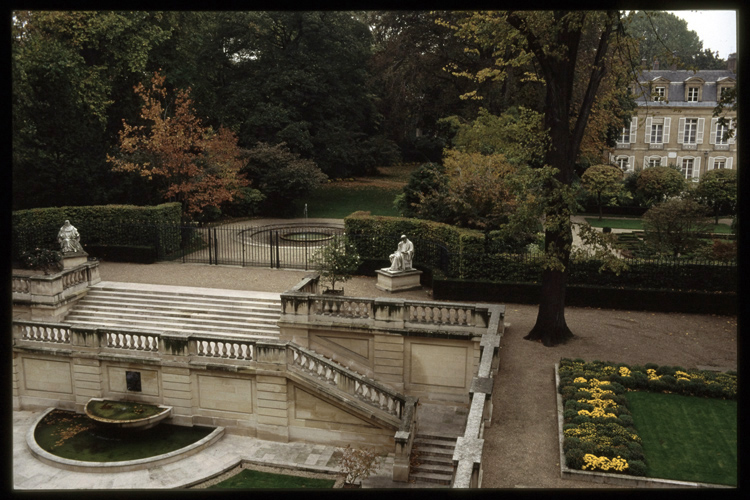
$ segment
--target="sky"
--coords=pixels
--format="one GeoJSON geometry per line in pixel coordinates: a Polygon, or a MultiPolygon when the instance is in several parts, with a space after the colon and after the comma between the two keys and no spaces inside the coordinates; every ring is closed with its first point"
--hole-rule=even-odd
{"type": "Polygon", "coordinates": [[[687,21],[689,30],[695,31],[703,43],[703,49],[707,48],[719,52],[719,57],[725,60],[730,53],[736,52],[737,41],[736,30],[736,11],[706,10],[701,11],[668,11],[673,14],[687,21]]]}

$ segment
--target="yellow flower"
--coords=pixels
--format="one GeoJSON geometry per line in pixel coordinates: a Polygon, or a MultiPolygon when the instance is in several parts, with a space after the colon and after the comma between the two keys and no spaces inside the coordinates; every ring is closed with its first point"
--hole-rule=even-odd
{"type": "Polygon", "coordinates": [[[574,383],[585,383],[588,381],[584,378],[582,377],[578,377],[574,379],[574,383]]]}
{"type": "Polygon", "coordinates": [[[625,377],[630,377],[631,375],[631,370],[630,370],[626,367],[622,366],[624,367],[620,367],[619,372],[620,376],[625,377]]]}

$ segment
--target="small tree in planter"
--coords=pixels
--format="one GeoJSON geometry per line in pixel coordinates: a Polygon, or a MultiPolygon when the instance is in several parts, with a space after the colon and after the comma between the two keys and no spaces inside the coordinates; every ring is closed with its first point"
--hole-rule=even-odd
{"type": "Polygon", "coordinates": [[[345,236],[335,236],[330,242],[317,250],[311,259],[317,271],[321,272],[321,281],[330,283],[330,288],[323,293],[336,293],[343,294],[343,289],[338,291],[334,288],[337,282],[344,282],[349,280],[360,265],[361,259],[354,244],[345,236]]]}
{"type": "Polygon", "coordinates": [[[366,448],[361,449],[353,448],[349,445],[341,451],[343,451],[343,455],[340,462],[340,468],[346,475],[345,481],[346,485],[354,486],[358,485],[361,486],[361,481],[369,477],[379,466],[379,458],[374,451],[366,448]]]}

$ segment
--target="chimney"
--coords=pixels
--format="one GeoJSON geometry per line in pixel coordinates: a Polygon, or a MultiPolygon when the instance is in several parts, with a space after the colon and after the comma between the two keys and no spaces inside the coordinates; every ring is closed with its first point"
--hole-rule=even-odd
{"type": "Polygon", "coordinates": [[[732,72],[736,74],[736,53],[730,53],[727,59],[727,69],[732,72]]]}
{"type": "Polygon", "coordinates": [[[676,71],[677,69],[677,55],[676,51],[673,51],[672,53],[672,57],[670,67],[669,69],[673,71],[676,71]]]}
{"type": "Polygon", "coordinates": [[[646,70],[647,68],[647,60],[646,58],[642,58],[641,61],[641,68],[642,70],[646,70]]]}
{"type": "Polygon", "coordinates": [[[655,57],[653,64],[653,70],[655,71],[659,70],[659,60],[656,58],[655,57]]]}

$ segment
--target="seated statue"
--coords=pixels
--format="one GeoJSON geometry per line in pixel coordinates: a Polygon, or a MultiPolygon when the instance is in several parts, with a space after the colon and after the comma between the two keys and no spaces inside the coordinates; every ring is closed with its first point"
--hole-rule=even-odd
{"type": "Polygon", "coordinates": [[[394,272],[411,270],[414,253],[414,246],[412,242],[407,239],[406,235],[402,235],[396,251],[388,257],[391,259],[391,267],[387,270],[394,272]]]}
{"type": "Polygon", "coordinates": [[[62,253],[83,252],[83,249],[80,243],[80,236],[76,228],[70,224],[69,220],[66,220],[58,233],[58,241],[60,244],[62,253]]]}

